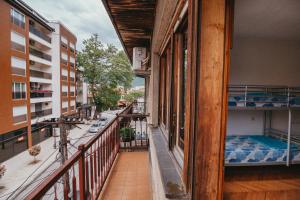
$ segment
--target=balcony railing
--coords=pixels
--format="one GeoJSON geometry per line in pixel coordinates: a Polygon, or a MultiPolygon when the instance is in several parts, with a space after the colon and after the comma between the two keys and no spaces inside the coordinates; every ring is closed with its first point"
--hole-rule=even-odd
{"type": "Polygon", "coordinates": [[[57,169],[26,197],[25,200],[50,199],[78,199],[82,200],[89,199],[97,199],[104,185],[113,165],[115,159],[120,149],[137,148],[148,148],[148,138],[146,130],[146,115],[138,113],[136,114],[132,113],[133,107],[132,104],[127,107],[94,136],[94,137],[85,144],[80,145],[77,152],[72,155],[66,162],[57,169]],[[138,129],[142,130],[144,128],[145,131],[139,133],[138,129]]]}
{"type": "Polygon", "coordinates": [[[31,112],[31,119],[34,119],[38,117],[42,117],[45,116],[53,114],[52,113],[52,109],[48,109],[39,111],[33,112],[31,112]]]}
{"type": "Polygon", "coordinates": [[[68,63],[68,61],[62,58],[61,59],[61,63],[65,65],[69,64],[68,63]]]}
{"type": "Polygon", "coordinates": [[[30,70],[30,76],[32,77],[41,78],[48,79],[52,79],[52,74],[50,73],[38,71],[32,70],[30,70]]]}
{"type": "Polygon", "coordinates": [[[52,57],[51,59],[51,56],[40,51],[32,48],[29,49],[30,54],[31,54],[38,57],[46,60],[51,61],[52,57]]]}
{"type": "Polygon", "coordinates": [[[70,62],[70,65],[73,69],[75,66],[75,64],[70,62]]]}
{"type": "Polygon", "coordinates": [[[52,97],[52,91],[44,90],[38,90],[32,89],[30,93],[30,98],[39,98],[52,97]]]}
{"type": "Polygon", "coordinates": [[[51,38],[44,33],[35,28],[34,26],[30,25],[29,27],[29,31],[35,35],[48,42],[51,43],[51,38]]]}

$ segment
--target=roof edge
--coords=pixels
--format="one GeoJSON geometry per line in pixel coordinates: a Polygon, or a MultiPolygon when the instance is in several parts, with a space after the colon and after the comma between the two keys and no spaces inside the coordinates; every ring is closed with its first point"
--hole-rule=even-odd
{"type": "Polygon", "coordinates": [[[119,39],[126,54],[132,65],[132,58],[129,54],[129,52],[128,52],[123,40],[119,31],[116,24],[110,11],[110,8],[107,2],[107,0],[102,0],[102,2],[112,23],[117,34],[119,39]]]}
{"type": "Polygon", "coordinates": [[[27,15],[34,19],[35,20],[47,29],[52,32],[54,31],[54,29],[46,23],[48,23],[48,20],[47,20],[32,8],[24,2],[21,0],[6,0],[9,4],[15,7],[23,12],[27,15]]]}

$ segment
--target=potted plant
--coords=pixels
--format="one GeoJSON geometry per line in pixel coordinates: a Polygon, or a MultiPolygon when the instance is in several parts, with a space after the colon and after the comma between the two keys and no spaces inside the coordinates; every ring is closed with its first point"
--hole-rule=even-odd
{"type": "Polygon", "coordinates": [[[39,155],[39,154],[41,150],[41,149],[40,145],[36,145],[34,146],[33,146],[29,149],[28,150],[29,154],[34,157],[34,159],[32,163],[33,164],[37,163],[38,161],[37,159],[36,161],[36,156],[39,155]]]}
{"type": "Polygon", "coordinates": [[[123,142],[129,142],[133,140],[134,140],[135,136],[135,130],[133,128],[129,127],[123,127],[125,128],[121,128],[120,131],[120,135],[123,142]]]}

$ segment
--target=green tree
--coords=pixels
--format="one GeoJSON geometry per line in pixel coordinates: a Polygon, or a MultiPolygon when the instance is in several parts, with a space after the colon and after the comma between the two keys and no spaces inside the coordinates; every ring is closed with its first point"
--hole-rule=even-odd
{"type": "MultiPolygon", "coordinates": [[[[97,34],[93,34],[90,38],[83,41],[83,47],[82,51],[78,52],[77,58],[78,66],[83,67],[83,75],[86,79],[89,84],[91,94],[93,103],[96,107],[96,111],[100,112],[109,108],[116,106],[117,102],[120,98],[120,95],[117,88],[121,86],[126,89],[130,87],[133,79],[133,75],[132,71],[131,66],[124,52],[122,51],[118,51],[116,47],[110,44],[105,47],[100,40],[99,36],[97,34]]],[[[94,119],[97,114],[95,113],[94,119]]]]}
{"type": "Polygon", "coordinates": [[[140,91],[131,91],[133,92],[129,92],[124,95],[124,99],[128,102],[132,102],[136,99],[140,97],[144,97],[144,92],[140,91]]]}

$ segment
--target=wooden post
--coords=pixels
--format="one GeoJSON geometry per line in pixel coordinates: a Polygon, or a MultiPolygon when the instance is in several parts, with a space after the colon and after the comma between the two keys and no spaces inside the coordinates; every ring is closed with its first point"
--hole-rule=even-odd
{"type": "Polygon", "coordinates": [[[224,0],[190,0],[191,4],[198,7],[193,7],[194,11],[193,17],[201,20],[197,23],[192,23],[197,34],[193,50],[196,52],[191,56],[197,56],[194,64],[197,70],[196,95],[195,124],[193,158],[193,186],[192,191],[193,199],[210,200],[222,200],[223,184],[223,168],[225,129],[224,125],[226,113],[226,104],[224,100],[224,88],[227,84],[227,72],[224,68],[225,34],[225,13],[226,5],[224,0]]]}
{"type": "Polygon", "coordinates": [[[85,158],[84,145],[82,144],[83,145],[79,145],[78,150],[82,151],[81,152],[81,156],[79,160],[79,186],[80,196],[80,200],[85,200],[86,198],[86,192],[85,175],[85,158]]]}

